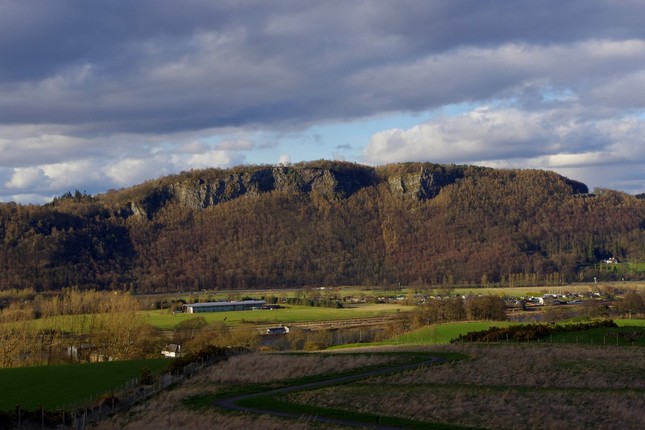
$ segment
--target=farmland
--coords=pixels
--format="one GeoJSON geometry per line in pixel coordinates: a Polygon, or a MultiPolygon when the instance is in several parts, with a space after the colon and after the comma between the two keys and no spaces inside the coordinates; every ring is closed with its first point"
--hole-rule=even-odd
{"type": "Polygon", "coordinates": [[[332,308],[290,305],[283,309],[271,310],[261,310],[239,311],[192,314],[172,313],[165,310],[146,311],[150,324],[162,329],[170,329],[185,320],[197,317],[204,317],[208,323],[223,322],[230,326],[243,323],[254,324],[287,324],[297,322],[305,322],[382,317],[412,310],[412,306],[385,304],[367,304],[365,305],[348,306],[341,308],[332,308]]]}
{"type": "MultiPolygon", "coordinates": [[[[450,344],[451,340],[467,333],[485,330],[492,326],[501,328],[538,321],[562,324],[621,316],[640,317],[638,300],[642,284],[615,285],[579,285],[557,291],[550,288],[420,290],[408,287],[395,290],[347,288],[286,293],[280,297],[269,291],[239,292],[232,299],[258,297],[279,305],[278,309],[187,314],[175,311],[183,299],[192,298],[200,303],[217,298],[212,296],[148,297],[92,291],[68,290],[62,296],[15,300],[1,311],[0,333],[8,346],[15,345],[14,355],[5,355],[4,367],[19,367],[0,370],[0,385],[9,388],[0,399],[0,412],[11,413],[18,405],[25,411],[42,408],[51,411],[95,404],[97,398],[118,388],[126,381],[138,376],[141,366],[156,371],[169,361],[153,360],[138,363],[131,358],[158,357],[161,349],[169,343],[181,344],[186,353],[198,353],[208,347],[236,350],[239,346],[260,371],[275,378],[283,356],[271,352],[320,351],[324,364],[308,371],[323,379],[344,368],[344,352],[359,347],[366,352],[379,348],[412,348],[437,353],[465,351],[474,364],[485,351],[504,351],[507,360],[515,360],[533,348],[543,348],[545,352],[579,348],[581,353],[594,348],[608,367],[615,358],[631,355],[637,360],[645,343],[645,319],[617,319],[618,327],[598,327],[590,330],[553,334],[548,337],[512,340],[496,337],[493,345],[473,344],[450,344]],[[512,320],[508,321],[510,296],[541,296],[547,292],[574,297],[577,304],[527,305],[525,309],[515,305],[512,320]],[[292,328],[288,335],[261,336],[266,327],[287,325],[292,328]],[[102,364],[43,365],[75,362],[99,358],[120,360],[102,364]],[[83,357],[66,354],[69,345],[90,345],[83,357]],[[342,351],[324,351],[331,346],[342,347],[342,351]],[[33,395],[35,385],[43,388],[33,395]]],[[[297,390],[287,396],[268,399],[268,403],[321,415],[328,413],[318,408],[340,409],[326,397],[325,390],[356,398],[357,406],[351,412],[329,412],[370,421],[376,414],[362,403],[361,397],[369,394],[369,381],[356,382],[342,387],[333,386],[306,394],[297,390]]],[[[434,382],[419,385],[409,384],[409,393],[401,384],[384,382],[393,398],[413,404],[409,397],[417,394],[423,397],[433,387],[449,396],[476,398],[483,393],[501,389],[508,398],[516,388],[502,384],[503,388],[471,386],[465,383],[460,387],[439,386],[434,382]]],[[[158,399],[173,398],[184,405],[193,394],[205,396],[232,389],[228,382],[210,378],[208,371],[199,377],[211,382],[173,389],[160,395],[158,399]]],[[[399,425],[453,423],[452,418],[435,415],[425,409],[400,416],[382,405],[399,425]]],[[[295,383],[296,369],[308,366],[295,359],[287,364],[279,385],[295,383]]],[[[207,405],[198,414],[220,418],[227,422],[231,417],[207,405]]],[[[481,426],[474,419],[454,422],[464,426],[481,426]]],[[[123,420],[128,420],[149,406],[140,405],[123,420]]],[[[197,411],[182,407],[178,413],[193,416],[197,411]]],[[[631,394],[622,399],[626,405],[635,405],[631,394]]],[[[240,369],[230,370],[232,378],[241,378],[240,369]]],[[[565,377],[570,367],[560,367],[565,377]]],[[[544,389],[528,386],[520,390],[544,389]]],[[[261,418],[250,417],[251,423],[261,418]]],[[[553,387],[561,391],[568,387],[553,387]]],[[[254,377],[251,371],[245,377],[254,377]]]]}
{"type": "Polygon", "coordinates": [[[147,368],[156,373],[168,365],[168,361],[163,359],[147,360],[118,361],[99,363],[63,365],[55,366],[41,366],[6,369],[0,370],[0,384],[3,388],[0,392],[0,411],[5,411],[19,406],[27,410],[33,410],[42,406],[46,409],[61,409],[79,404],[92,398],[96,399],[100,394],[116,390],[127,382],[139,376],[142,368],[147,368]]]}

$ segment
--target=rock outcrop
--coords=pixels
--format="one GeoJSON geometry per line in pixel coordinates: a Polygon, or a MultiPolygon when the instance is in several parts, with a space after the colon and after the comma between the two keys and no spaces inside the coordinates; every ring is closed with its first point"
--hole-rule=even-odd
{"type": "Polygon", "coordinates": [[[155,189],[138,202],[131,202],[122,213],[150,218],[167,203],[174,202],[196,209],[205,208],[235,199],[245,195],[252,196],[274,191],[283,191],[308,194],[314,192],[329,198],[347,198],[362,188],[375,185],[379,180],[373,169],[363,166],[352,166],[350,171],[312,167],[277,166],[250,170],[245,172],[229,172],[217,178],[209,178],[203,177],[187,179],[180,179],[155,189]]]}
{"type": "Polygon", "coordinates": [[[457,173],[435,173],[422,167],[419,172],[393,176],[388,179],[388,183],[392,192],[400,194],[406,198],[413,199],[418,201],[432,199],[438,194],[443,187],[454,183],[464,175],[457,173]]]}

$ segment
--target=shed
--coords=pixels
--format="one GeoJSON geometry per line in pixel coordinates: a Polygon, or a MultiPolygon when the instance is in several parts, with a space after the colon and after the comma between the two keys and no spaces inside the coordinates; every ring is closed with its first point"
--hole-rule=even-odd
{"type": "Polygon", "coordinates": [[[171,344],[166,345],[166,347],[160,352],[166,357],[172,358],[176,357],[179,357],[181,354],[181,345],[171,343],[171,344]]]}

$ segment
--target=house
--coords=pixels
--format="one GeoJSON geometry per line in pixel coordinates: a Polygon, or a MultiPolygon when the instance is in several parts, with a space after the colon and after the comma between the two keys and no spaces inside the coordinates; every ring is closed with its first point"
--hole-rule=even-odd
{"type": "Polygon", "coordinates": [[[168,344],[161,352],[162,355],[169,358],[173,358],[181,356],[181,346],[177,344],[168,344]]]}
{"type": "Polygon", "coordinates": [[[91,363],[104,362],[111,361],[115,361],[115,358],[111,356],[97,352],[92,352],[89,356],[89,360],[91,363]]]}
{"type": "Polygon", "coordinates": [[[267,303],[263,300],[245,300],[243,301],[233,301],[211,302],[186,304],[182,305],[182,311],[186,313],[222,312],[229,311],[261,309],[267,303]]]}

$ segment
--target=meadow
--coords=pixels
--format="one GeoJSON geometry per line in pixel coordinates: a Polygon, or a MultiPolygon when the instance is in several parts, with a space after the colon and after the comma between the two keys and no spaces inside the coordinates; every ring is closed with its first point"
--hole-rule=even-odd
{"type": "Polygon", "coordinates": [[[167,310],[161,310],[145,311],[144,313],[148,318],[148,322],[154,326],[163,329],[171,329],[181,322],[196,317],[202,317],[209,323],[222,322],[228,325],[233,325],[245,323],[252,324],[265,324],[269,325],[288,324],[296,322],[309,322],[366,318],[383,317],[401,312],[410,311],[415,307],[396,304],[361,304],[346,306],[342,308],[333,308],[289,305],[282,309],[220,312],[191,314],[185,313],[173,313],[167,310]]]}
{"type": "Polygon", "coordinates": [[[50,410],[69,408],[105,393],[113,392],[122,387],[129,381],[140,376],[141,368],[146,368],[157,374],[170,363],[167,359],[150,359],[148,360],[116,361],[109,362],[45,366],[39,366],[4,369],[0,369],[0,411],[6,411],[18,407],[27,410],[35,410],[41,407],[50,410]]]}

